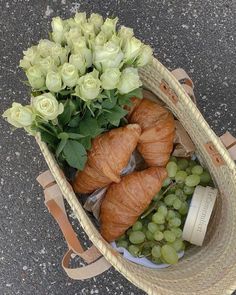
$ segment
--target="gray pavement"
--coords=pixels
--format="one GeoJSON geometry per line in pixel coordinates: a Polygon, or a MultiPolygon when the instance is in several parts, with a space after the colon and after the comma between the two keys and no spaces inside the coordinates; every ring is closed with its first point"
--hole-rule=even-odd
{"type": "MultiPolygon", "coordinates": [[[[29,90],[20,82],[26,78],[17,66],[23,50],[35,43],[41,38],[46,38],[51,18],[57,15],[65,18],[70,16],[78,9],[89,12],[98,12],[104,15],[116,15],[120,17],[120,23],[135,28],[135,34],[154,48],[156,57],[169,68],[182,67],[190,74],[195,82],[198,105],[204,116],[218,136],[228,130],[236,137],[236,61],[235,54],[236,43],[235,38],[236,2],[232,0],[188,1],[164,0],[160,1],[110,0],[96,1],[54,0],[0,0],[0,31],[1,37],[0,60],[1,76],[0,91],[0,114],[14,101],[25,103],[29,101],[29,90]]],[[[39,294],[74,295],[95,294],[140,295],[144,293],[132,285],[122,276],[113,269],[90,281],[76,282],[66,277],[60,266],[60,261],[66,249],[62,236],[57,226],[48,213],[43,203],[42,192],[35,179],[38,174],[46,169],[46,165],[33,138],[28,136],[21,129],[13,132],[8,124],[0,118],[0,125],[0,229],[0,294],[12,295],[39,294]]],[[[81,238],[85,241],[86,237],[77,223],[73,221],[81,238]]]]}

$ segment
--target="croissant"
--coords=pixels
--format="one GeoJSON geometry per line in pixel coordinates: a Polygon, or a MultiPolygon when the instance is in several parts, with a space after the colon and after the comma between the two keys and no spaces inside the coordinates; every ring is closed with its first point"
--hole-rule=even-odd
{"type": "Polygon", "coordinates": [[[108,242],[110,242],[116,239],[124,233],[129,227],[133,225],[150,203],[156,193],[158,193],[161,188],[163,181],[166,179],[167,175],[166,169],[162,167],[152,167],[142,171],[132,173],[123,177],[122,178],[120,183],[114,183],[110,185],[102,202],[100,214],[101,234],[108,242]]]}
{"type": "Polygon", "coordinates": [[[169,159],[171,153],[173,149],[173,144],[175,133],[175,124],[173,115],[165,108],[156,102],[151,101],[145,98],[141,100],[136,98],[132,98],[133,104],[130,110],[128,116],[128,123],[135,123],[139,124],[142,129],[142,133],[140,137],[137,149],[141,154],[148,165],[149,166],[165,166],[169,159]]]}
{"type": "Polygon", "coordinates": [[[123,127],[114,129],[108,132],[102,134],[95,138],[92,143],[92,147],[88,154],[88,159],[83,171],[78,171],[73,182],[73,187],[75,192],[86,193],[90,193],[99,188],[104,187],[113,182],[120,182],[120,174],[123,168],[127,166],[130,157],[137,145],[138,140],[142,130],[138,124],[130,124],[123,127]]]}

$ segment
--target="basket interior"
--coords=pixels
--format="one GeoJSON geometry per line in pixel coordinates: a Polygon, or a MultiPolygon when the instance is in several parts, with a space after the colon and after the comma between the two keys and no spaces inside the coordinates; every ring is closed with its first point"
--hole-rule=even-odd
{"type": "Polygon", "coordinates": [[[208,229],[204,243],[202,247],[191,247],[178,264],[165,269],[159,270],[150,269],[133,263],[126,260],[113,249],[101,236],[83,209],[78,200],[71,187],[59,169],[53,157],[49,152],[45,144],[39,143],[46,160],[66,199],[70,205],[79,221],[91,240],[111,264],[127,278],[133,283],[144,290],[149,294],[230,294],[234,289],[236,278],[236,248],[235,244],[236,238],[236,172],[235,165],[229,156],[226,150],[207,124],[200,113],[180,85],[165,67],[164,68],[156,59],[153,65],[141,70],[140,73],[144,86],[164,101],[179,120],[191,137],[197,149],[197,154],[206,167],[208,168],[220,192],[208,229]],[[215,166],[210,155],[206,151],[204,144],[211,141],[224,160],[224,164],[220,166],[215,166]],[[163,80],[165,80],[178,97],[178,103],[174,102],[161,90],[160,85],[163,80]]]}

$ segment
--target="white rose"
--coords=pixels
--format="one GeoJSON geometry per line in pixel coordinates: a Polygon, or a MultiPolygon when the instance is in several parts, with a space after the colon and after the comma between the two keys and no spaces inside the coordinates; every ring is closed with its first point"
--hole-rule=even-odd
{"type": "Polygon", "coordinates": [[[66,62],[68,61],[68,57],[69,51],[67,47],[65,47],[65,48],[58,44],[57,44],[52,48],[51,55],[54,60],[56,65],[58,66],[62,65],[66,62]]]}
{"type": "Polygon", "coordinates": [[[86,62],[85,58],[82,54],[78,52],[77,54],[71,54],[69,59],[69,63],[75,66],[78,71],[79,71],[80,75],[84,75],[86,71],[86,62]]]}
{"type": "Polygon", "coordinates": [[[139,54],[140,54],[142,46],[142,42],[136,38],[134,37],[130,38],[132,39],[127,40],[124,49],[124,58],[125,62],[132,63],[139,54]]]}
{"type": "Polygon", "coordinates": [[[111,69],[106,69],[102,75],[101,75],[100,79],[102,84],[102,88],[105,89],[109,90],[117,88],[118,84],[121,74],[120,70],[117,68],[109,68],[111,69]]]}
{"type": "Polygon", "coordinates": [[[33,47],[29,48],[25,51],[23,51],[24,55],[23,59],[20,62],[20,67],[24,68],[26,70],[30,67],[34,65],[35,65],[39,58],[39,52],[37,48],[37,46],[31,46],[33,47]]]}
{"type": "Polygon", "coordinates": [[[56,67],[54,59],[50,56],[48,56],[45,58],[40,59],[38,65],[39,65],[41,70],[44,75],[45,75],[50,71],[56,70],[56,67]]]}
{"type": "Polygon", "coordinates": [[[80,36],[82,37],[76,38],[71,39],[71,44],[72,52],[75,53],[79,52],[82,48],[87,48],[87,45],[86,40],[84,36],[80,36]]]}
{"type": "Polygon", "coordinates": [[[85,101],[89,101],[94,99],[99,95],[101,88],[101,82],[98,78],[98,73],[96,70],[92,70],[94,71],[83,76],[78,80],[78,84],[75,89],[75,95],[79,97],[83,100],[85,101]]]}
{"type": "Polygon", "coordinates": [[[105,44],[107,40],[106,35],[102,32],[101,32],[95,37],[94,44],[97,45],[103,45],[105,44]]]}
{"type": "Polygon", "coordinates": [[[52,33],[52,37],[55,42],[59,44],[63,43],[65,41],[65,37],[64,36],[65,30],[63,20],[59,17],[54,17],[52,20],[51,24],[53,32],[52,33]]]}
{"type": "Polygon", "coordinates": [[[62,81],[60,73],[54,71],[50,71],[47,73],[46,80],[46,86],[49,91],[54,92],[60,92],[58,91],[62,90],[62,81]]]}
{"type": "Polygon", "coordinates": [[[119,29],[118,36],[119,36],[121,40],[121,44],[122,48],[123,49],[125,45],[127,40],[129,40],[133,37],[134,33],[132,28],[124,27],[126,26],[121,26],[120,31],[119,29]]]}
{"type": "Polygon", "coordinates": [[[111,37],[116,31],[116,25],[118,21],[118,18],[117,17],[113,19],[107,18],[101,27],[101,31],[107,36],[107,39],[111,38],[111,37]]]}
{"type": "Polygon", "coordinates": [[[86,15],[86,13],[85,12],[81,13],[77,12],[75,15],[74,19],[77,24],[80,25],[86,22],[87,22],[86,15]]]}
{"type": "Polygon", "coordinates": [[[40,89],[45,86],[45,77],[40,69],[41,68],[37,65],[35,65],[31,67],[26,71],[26,75],[32,88],[36,89],[40,89]]]}
{"type": "Polygon", "coordinates": [[[40,40],[38,45],[37,48],[39,53],[41,57],[46,57],[50,55],[51,55],[52,48],[55,46],[55,43],[46,39],[41,39],[43,40],[40,40]]]}
{"type": "Polygon", "coordinates": [[[136,61],[137,62],[135,62],[138,67],[140,67],[144,66],[148,64],[152,61],[153,57],[153,51],[151,47],[147,45],[143,45],[141,52],[136,61]]]}
{"type": "Polygon", "coordinates": [[[64,112],[64,107],[62,103],[58,103],[57,98],[56,100],[55,96],[50,93],[45,93],[41,95],[36,97],[33,97],[32,100],[32,105],[33,107],[42,118],[47,121],[56,119],[58,115],[59,115],[64,112]]]}
{"type": "Polygon", "coordinates": [[[74,65],[69,63],[65,63],[62,67],[61,69],[61,73],[62,79],[65,85],[69,87],[73,87],[77,84],[78,78],[78,71],[74,65]]]}
{"type": "Polygon", "coordinates": [[[73,40],[78,40],[82,35],[82,33],[80,27],[78,25],[75,27],[71,27],[69,31],[65,33],[65,38],[68,45],[72,48],[73,46],[73,40]]]}
{"type": "Polygon", "coordinates": [[[94,51],[93,60],[95,65],[99,70],[103,70],[103,71],[107,68],[120,68],[122,65],[121,61],[122,61],[124,55],[123,54],[120,47],[115,43],[111,41],[106,42],[103,46],[95,46],[94,51]]]}
{"type": "Polygon", "coordinates": [[[30,106],[22,106],[21,104],[13,102],[12,107],[8,109],[3,113],[3,117],[6,118],[9,123],[18,128],[31,126],[32,123],[34,119],[34,115],[30,106]]]}
{"type": "Polygon", "coordinates": [[[88,21],[94,25],[95,33],[97,34],[100,30],[101,27],[103,23],[103,18],[100,14],[92,13],[90,16],[90,17],[88,21]]]}
{"type": "Polygon", "coordinates": [[[81,24],[81,26],[82,32],[86,39],[94,38],[95,37],[95,33],[94,26],[92,23],[83,23],[85,24],[81,24]]]}
{"type": "Polygon", "coordinates": [[[122,71],[120,81],[117,88],[118,88],[119,93],[124,94],[128,93],[134,90],[142,85],[142,84],[139,77],[138,71],[136,68],[132,68],[131,67],[127,68],[122,71]]]}
{"type": "Polygon", "coordinates": [[[78,25],[75,21],[74,18],[70,18],[63,21],[66,22],[67,26],[71,28],[76,27],[78,27],[78,25]]]}

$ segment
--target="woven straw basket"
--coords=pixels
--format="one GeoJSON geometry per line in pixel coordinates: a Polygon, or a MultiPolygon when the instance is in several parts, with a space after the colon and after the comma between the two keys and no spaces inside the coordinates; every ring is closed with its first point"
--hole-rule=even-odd
{"type": "MultiPolygon", "coordinates": [[[[73,210],[81,225],[94,245],[105,258],[100,259],[100,264],[91,264],[91,268],[86,270],[91,272],[95,275],[109,268],[110,263],[131,282],[149,294],[167,295],[200,294],[214,295],[231,294],[236,288],[236,166],[223,144],[210,128],[185,90],[174,76],[160,63],[155,58],[153,64],[140,71],[144,87],[151,91],[166,103],[175,116],[179,119],[191,137],[197,148],[197,154],[210,171],[220,192],[203,247],[191,247],[177,265],[161,270],[150,269],[125,260],[104,240],[87,215],[49,150],[46,145],[37,138],[38,143],[51,172],[65,198],[73,210]]],[[[64,258],[63,263],[68,265],[69,255],[74,251],[70,250],[64,258]]],[[[76,269],[73,275],[73,268],[68,274],[76,279],[76,269]]],[[[78,279],[89,277],[82,274],[78,279]]],[[[191,86],[190,79],[186,85],[191,86]]],[[[95,258],[85,260],[92,262],[95,258]]],[[[66,237],[65,228],[63,232],[66,237]]],[[[70,242],[67,241],[70,249],[70,242]]]]}

